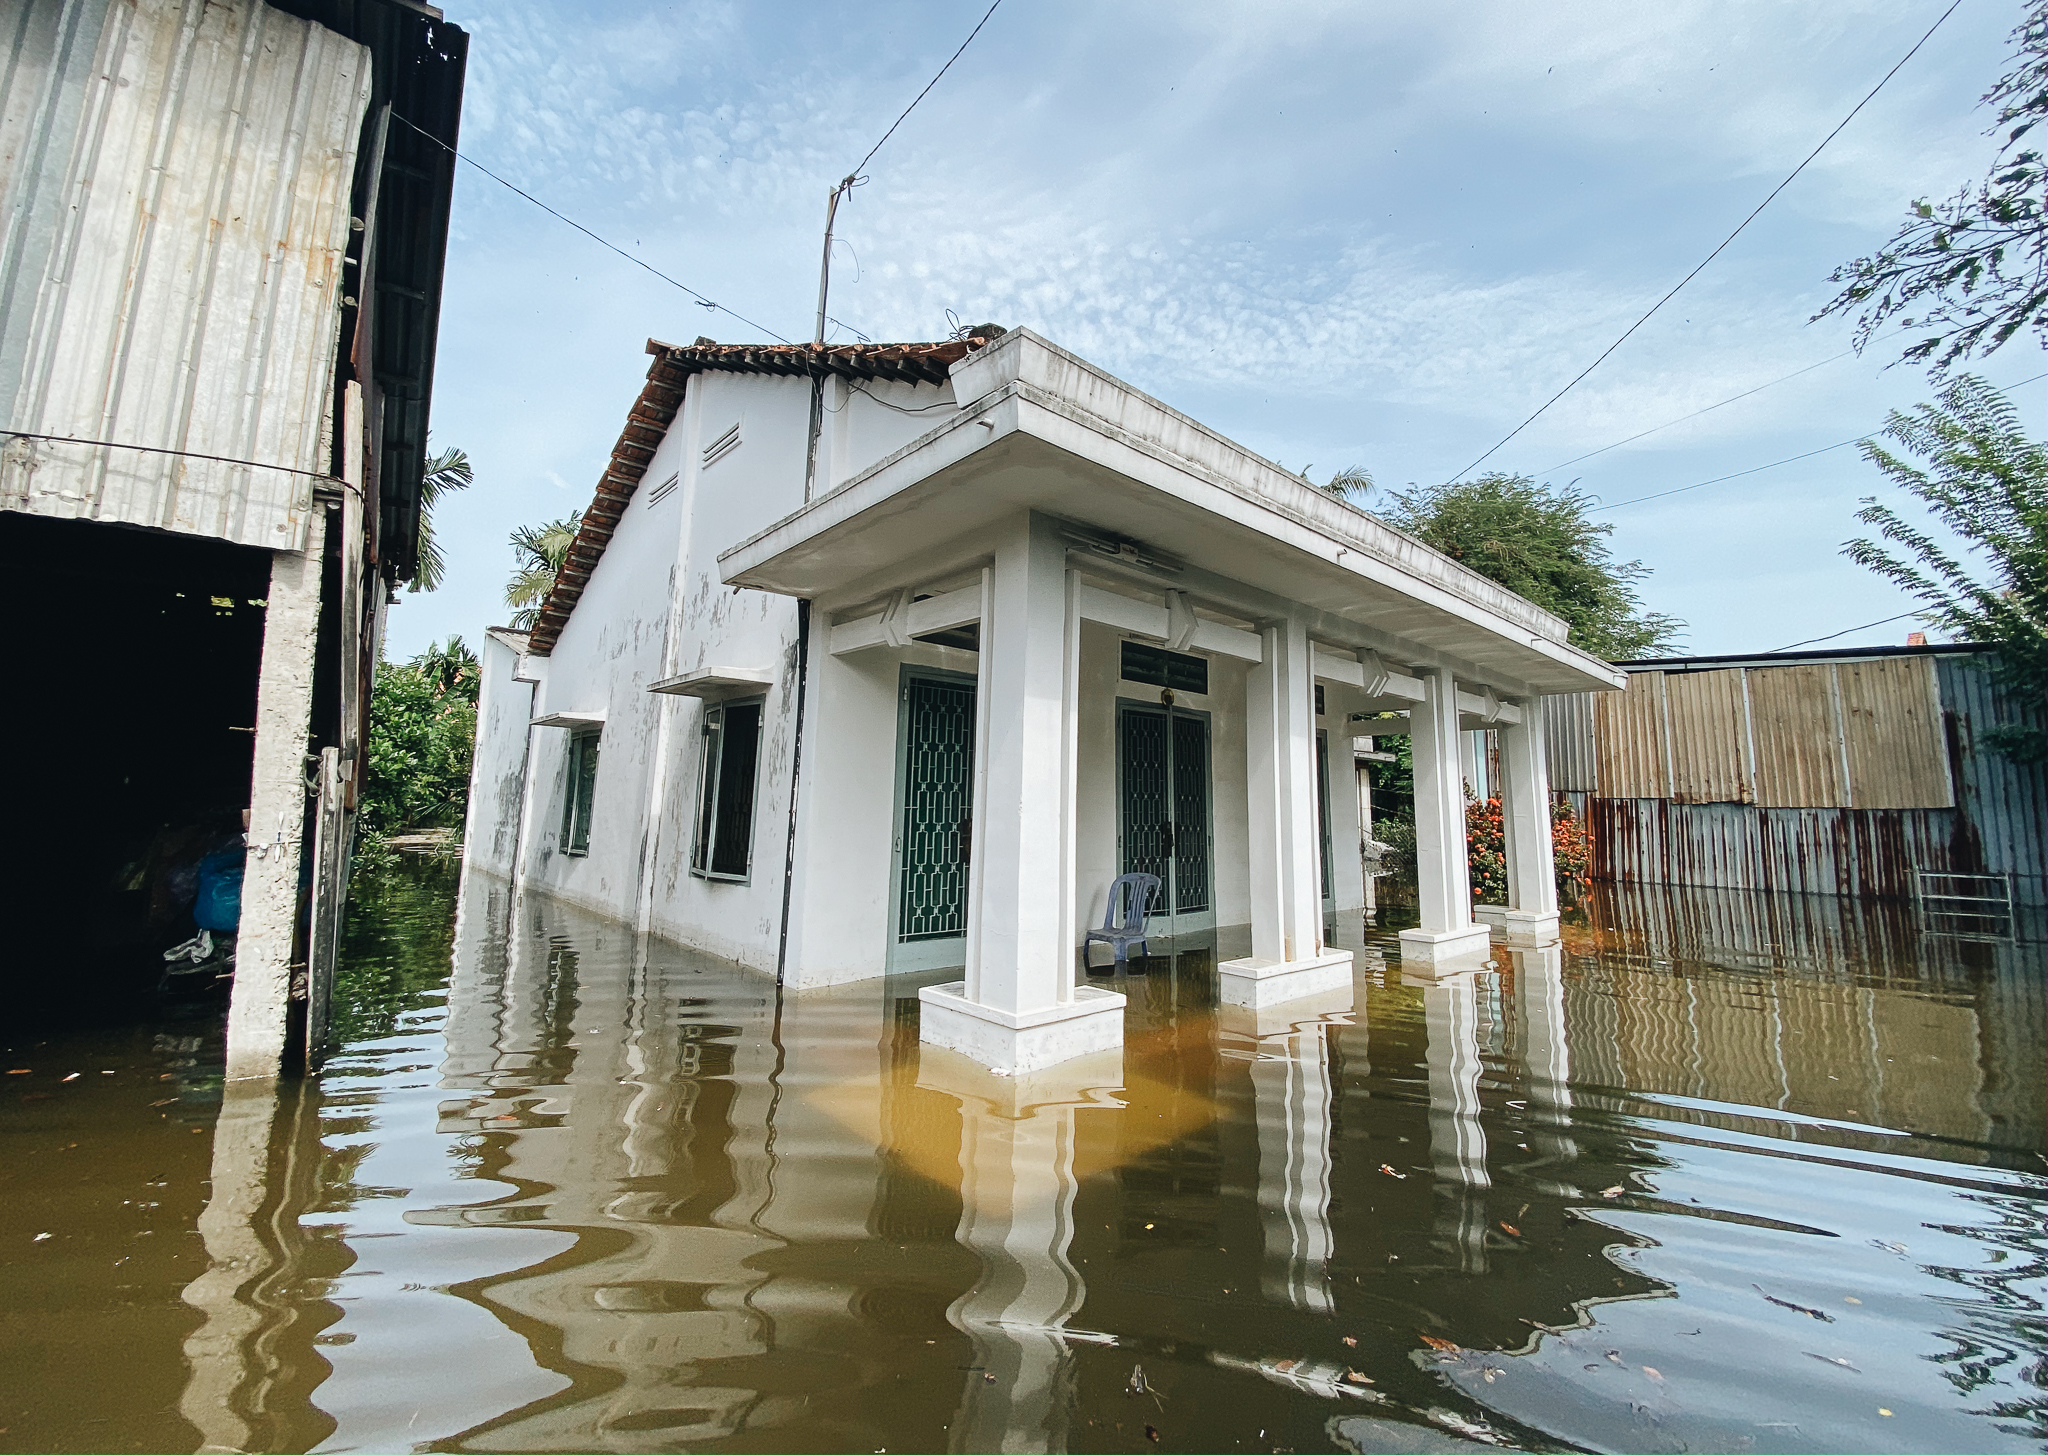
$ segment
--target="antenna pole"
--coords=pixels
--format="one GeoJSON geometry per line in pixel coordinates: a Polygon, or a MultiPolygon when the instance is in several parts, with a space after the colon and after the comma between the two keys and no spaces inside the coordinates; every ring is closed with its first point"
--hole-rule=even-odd
{"type": "Polygon", "coordinates": [[[828,199],[828,207],[823,249],[814,342],[821,346],[825,340],[831,252],[836,209],[841,197],[847,194],[855,183],[855,176],[849,175],[830,192],[828,199]]]}

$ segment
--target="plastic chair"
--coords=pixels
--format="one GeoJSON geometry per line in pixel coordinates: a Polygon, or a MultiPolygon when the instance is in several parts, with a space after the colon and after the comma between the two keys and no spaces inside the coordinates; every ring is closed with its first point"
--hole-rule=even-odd
{"type": "Polygon", "coordinates": [[[1088,930],[1084,940],[1084,961],[1088,944],[1102,942],[1114,945],[1114,964],[1126,966],[1129,948],[1133,943],[1139,945],[1141,955],[1146,953],[1147,920],[1158,900],[1161,880],[1153,874],[1134,872],[1118,876],[1110,885],[1105,919],[1102,928],[1088,930]]]}

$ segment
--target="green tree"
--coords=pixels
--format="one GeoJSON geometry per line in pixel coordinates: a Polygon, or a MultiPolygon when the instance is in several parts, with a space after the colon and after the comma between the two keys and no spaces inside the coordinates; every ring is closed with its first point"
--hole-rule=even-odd
{"type": "Polygon", "coordinates": [[[517,560],[505,594],[506,604],[514,609],[510,625],[519,630],[531,630],[580,528],[581,510],[574,510],[566,517],[537,526],[519,526],[509,538],[517,560]]]}
{"type": "Polygon", "coordinates": [[[473,482],[473,471],[465,451],[450,447],[426,460],[422,481],[418,530],[416,571],[408,589],[413,592],[437,590],[445,573],[445,561],[434,534],[433,510],[446,496],[468,488],[473,482]]]}
{"type": "Polygon", "coordinates": [[[1985,177],[1944,201],[1915,200],[1906,221],[1879,252],[1836,269],[1830,280],[1845,285],[1815,318],[1857,312],[1855,339],[1859,350],[1890,322],[1922,335],[1903,350],[1903,359],[1944,369],[1965,358],[1995,351],[2023,328],[2048,329],[2048,159],[2026,142],[2031,130],[2048,115],[2048,0],[2034,0],[2011,37],[2016,49],[2007,72],[1980,101],[1996,110],[1987,134],[2002,138],[1985,177]]]}
{"type": "Polygon", "coordinates": [[[2000,725],[1986,735],[1991,744],[2021,762],[2048,763],[2048,562],[2048,447],[2025,436],[2010,401],[1981,379],[1965,373],[1909,414],[1893,411],[1882,432],[1899,450],[1866,440],[1861,451],[1892,483],[1916,499],[1989,569],[1990,579],[1979,579],[1958,551],[1872,496],[1856,516],[1901,554],[1867,537],[1845,543],[1844,553],[1929,604],[1928,620],[1963,640],[1997,645],[1994,672],[2020,720],[2000,725]]]}
{"type": "MultiPolygon", "coordinates": [[[[1684,624],[1674,617],[1644,610],[1636,587],[1650,572],[1639,561],[1615,562],[1605,540],[1614,527],[1589,520],[1590,499],[1572,488],[1552,489],[1525,477],[1494,473],[1469,481],[1380,492],[1385,500],[1377,512],[1394,525],[1568,622],[1572,644],[1611,661],[1670,655],[1684,624]]],[[[1355,468],[1338,473],[1323,489],[1354,500],[1376,490],[1365,470],[1355,468]]]]}
{"type": "Polygon", "coordinates": [[[381,835],[425,828],[459,827],[466,808],[480,681],[477,659],[456,636],[404,664],[380,662],[372,690],[367,772],[361,800],[361,822],[368,832],[381,835]]]}

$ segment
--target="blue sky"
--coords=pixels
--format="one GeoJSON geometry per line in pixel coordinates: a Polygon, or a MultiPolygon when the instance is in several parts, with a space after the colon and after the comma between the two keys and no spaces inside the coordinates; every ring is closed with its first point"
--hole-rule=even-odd
{"type": "MultiPolygon", "coordinates": [[[[1565,383],[1705,254],[1832,128],[1945,8],[1934,0],[1629,4],[1106,4],[1005,0],[979,38],[868,168],[871,179],[841,212],[831,314],[875,340],[941,338],[947,317],[1027,326],[1312,479],[1358,464],[1390,486],[1449,478],[1565,383]]],[[[779,335],[809,337],[825,197],[981,17],[983,0],[823,5],[455,0],[445,10],[473,36],[462,148],[566,214],[779,335]]],[[[1487,463],[1622,501],[1734,473],[1857,436],[1930,393],[1927,377],[1883,347],[1849,357],[1846,321],[1806,322],[1833,291],[1827,273],[1885,240],[1914,196],[1949,192],[1981,173],[1991,148],[1976,99],[2002,70],[2017,4],[1967,0],[1916,58],[1726,253],[1575,391],[1487,463]],[[1560,470],[1564,462],[1817,363],[1787,383],[1560,470]]],[[[464,167],[455,199],[434,407],[435,443],[466,448],[479,478],[438,516],[449,576],[438,594],[405,594],[390,616],[390,656],[501,621],[510,529],[586,505],[646,368],[645,339],[758,338],[464,167]]],[[[1839,555],[1859,499],[1887,488],[1852,448],[1609,513],[1617,555],[1648,564],[1647,604],[1686,619],[1690,652],[1765,651],[1908,610],[1912,603],[1839,555]]],[[[2048,370],[2036,342],[2023,338],[1977,367],[2000,384],[2048,370]]],[[[1897,621],[1828,643],[1899,642],[1914,623],[1897,621]]],[[[2047,379],[2015,395],[2031,424],[2048,401],[2047,379]]]]}

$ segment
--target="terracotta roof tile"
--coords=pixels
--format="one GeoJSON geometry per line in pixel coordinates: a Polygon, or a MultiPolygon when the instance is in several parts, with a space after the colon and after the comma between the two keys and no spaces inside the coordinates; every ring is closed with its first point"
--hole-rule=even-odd
{"type": "Polygon", "coordinates": [[[992,325],[963,338],[938,342],[845,345],[719,344],[704,338],[684,347],[650,339],[645,347],[652,358],[645,385],[632,406],[576,537],[531,633],[528,649],[533,656],[548,657],[637,487],[680,409],[690,375],[708,371],[811,377],[830,376],[937,384],[946,380],[952,364],[1004,332],[992,325]]]}

